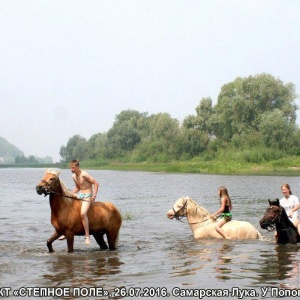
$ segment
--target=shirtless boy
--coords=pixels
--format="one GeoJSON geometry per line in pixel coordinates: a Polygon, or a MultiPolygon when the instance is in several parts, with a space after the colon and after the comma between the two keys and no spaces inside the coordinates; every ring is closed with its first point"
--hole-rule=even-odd
{"type": "Polygon", "coordinates": [[[69,164],[71,172],[73,173],[72,177],[75,183],[75,188],[71,193],[77,194],[77,198],[84,200],[81,205],[81,217],[85,232],[85,244],[90,244],[89,227],[89,221],[87,215],[87,213],[92,201],[95,201],[97,195],[99,184],[96,180],[85,171],[81,170],[79,164],[79,160],[72,160],[69,164]]]}

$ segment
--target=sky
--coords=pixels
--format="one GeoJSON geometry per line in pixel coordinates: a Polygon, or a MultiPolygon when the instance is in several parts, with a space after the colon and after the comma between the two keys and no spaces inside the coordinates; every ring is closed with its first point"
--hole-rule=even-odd
{"type": "MultiPolygon", "coordinates": [[[[26,156],[32,155],[40,157],[51,156],[55,162],[61,159],[59,152],[72,136],[78,134],[88,139],[94,134],[107,132],[113,125],[115,118],[121,111],[129,109],[150,114],[166,113],[182,122],[188,115],[196,115],[195,110],[203,97],[211,97],[214,105],[223,85],[233,81],[238,77],[246,77],[266,72],[286,83],[292,82],[296,87],[296,92],[300,95],[300,1],[295,0],[106,0],[0,0],[0,136],[23,151],[26,156]]],[[[295,102],[300,105],[299,97],[295,102]]]]}

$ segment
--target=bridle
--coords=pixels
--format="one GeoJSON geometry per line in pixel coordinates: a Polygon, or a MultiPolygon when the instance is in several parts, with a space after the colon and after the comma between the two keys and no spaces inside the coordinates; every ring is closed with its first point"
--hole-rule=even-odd
{"type": "MultiPolygon", "coordinates": [[[[45,180],[41,180],[42,183],[44,183],[45,191],[45,195],[44,195],[45,197],[50,194],[53,193],[57,193],[51,189],[51,183],[49,183],[49,182],[45,180]]],[[[58,177],[54,175],[55,177],[55,185],[54,189],[56,189],[59,185],[59,179],[58,177]]]]}
{"type": "MultiPolygon", "coordinates": [[[[174,218],[179,221],[185,223],[182,220],[183,216],[184,217],[183,215],[179,215],[179,212],[184,209],[185,209],[187,205],[188,199],[186,199],[182,207],[177,211],[175,209],[173,205],[172,209],[174,212],[174,218]]],[[[206,219],[205,219],[199,222],[187,222],[191,225],[195,224],[199,224],[211,219],[212,218],[208,218],[206,219]]],[[[202,226],[206,225],[205,223],[204,225],[200,225],[202,226]]]]}
{"type": "Polygon", "coordinates": [[[271,205],[269,208],[269,209],[278,208],[279,210],[277,214],[278,215],[276,215],[271,219],[270,223],[271,224],[266,227],[266,230],[270,232],[274,230],[275,230],[276,227],[275,222],[280,222],[280,221],[282,214],[282,207],[274,205],[271,205]]]}
{"type": "Polygon", "coordinates": [[[90,202],[89,200],[81,199],[80,199],[76,197],[66,195],[62,194],[59,193],[55,191],[58,186],[60,185],[59,178],[59,177],[53,174],[55,177],[55,185],[54,189],[55,190],[51,189],[51,183],[50,183],[45,180],[41,180],[42,184],[43,182],[45,186],[45,193],[44,197],[51,194],[56,194],[56,195],[68,198],[75,200],[82,201],[90,202]]]}
{"type": "Polygon", "coordinates": [[[183,222],[182,219],[184,217],[183,215],[179,215],[179,212],[184,209],[185,209],[185,208],[187,205],[187,200],[185,200],[185,202],[181,208],[177,211],[175,209],[173,205],[172,209],[174,212],[174,218],[176,218],[176,220],[183,222]]]}

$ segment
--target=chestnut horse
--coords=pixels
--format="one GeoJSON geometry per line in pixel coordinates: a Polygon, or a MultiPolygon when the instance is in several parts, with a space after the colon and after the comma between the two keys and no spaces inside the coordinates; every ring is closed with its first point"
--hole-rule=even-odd
{"type": "MultiPolygon", "coordinates": [[[[222,236],[216,231],[215,226],[217,221],[211,218],[209,213],[206,209],[202,207],[189,197],[183,197],[176,201],[172,209],[167,212],[167,217],[171,219],[175,218],[180,219],[180,217],[187,217],[188,222],[193,233],[195,239],[210,238],[222,238],[222,236]]],[[[253,225],[248,222],[244,221],[231,220],[222,226],[227,236],[233,239],[256,239],[261,238],[261,234],[258,231],[253,225]]]]}
{"type": "MultiPolygon", "coordinates": [[[[40,183],[35,187],[38,194],[50,195],[49,199],[51,210],[51,222],[55,229],[54,233],[47,241],[47,245],[49,252],[53,252],[52,243],[62,235],[65,235],[67,240],[68,252],[73,252],[74,238],[75,235],[83,235],[85,234],[80,213],[82,200],[79,199],[67,189],[63,182],[58,177],[60,172],[46,170],[45,174],[40,183]]],[[[112,203],[106,202],[93,202],[88,210],[88,214],[90,234],[93,235],[101,249],[109,249],[114,250],[116,247],[119,231],[122,221],[121,215],[117,208],[112,203]],[[106,234],[108,246],[104,240],[104,234],[106,234]]]]}

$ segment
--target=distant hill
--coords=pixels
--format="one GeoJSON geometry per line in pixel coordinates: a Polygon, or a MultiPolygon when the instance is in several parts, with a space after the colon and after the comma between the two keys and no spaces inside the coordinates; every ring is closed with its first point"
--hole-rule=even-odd
{"type": "Polygon", "coordinates": [[[22,151],[18,148],[10,143],[4,138],[0,137],[0,163],[14,163],[14,161],[15,157],[24,155],[23,151],[22,151]]]}

